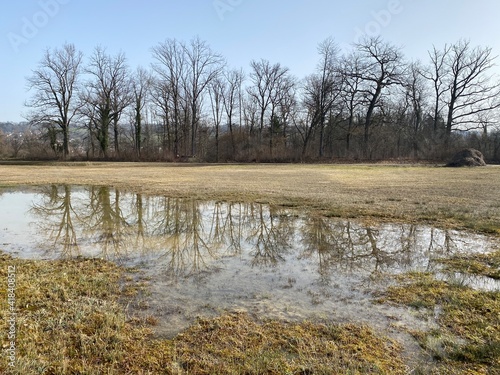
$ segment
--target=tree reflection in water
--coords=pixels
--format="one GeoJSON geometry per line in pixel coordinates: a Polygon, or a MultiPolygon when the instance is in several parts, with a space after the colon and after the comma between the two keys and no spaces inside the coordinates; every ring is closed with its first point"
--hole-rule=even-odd
{"type": "Polygon", "coordinates": [[[78,215],[72,205],[71,188],[68,186],[58,187],[53,185],[45,189],[42,195],[43,199],[38,203],[34,204],[32,208],[32,213],[41,220],[37,222],[42,232],[45,232],[53,246],[52,250],[60,252],[61,257],[74,257],[80,255],[81,251],[78,244],[78,240],[74,225],[75,217],[78,221],[78,215]]]}
{"type": "Polygon", "coordinates": [[[51,255],[61,257],[94,256],[128,264],[142,263],[159,265],[171,277],[205,276],[224,267],[224,259],[248,257],[252,267],[272,268],[292,262],[312,262],[322,283],[328,284],[337,273],[361,273],[371,275],[388,272],[392,273],[415,269],[426,271],[432,270],[432,259],[467,250],[477,242],[455,232],[408,224],[368,226],[353,222],[297,213],[290,210],[256,203],[201,202],[195,200],[145,196],[141,194],[125,193],[110,187],[90,187],[50,186],[43,190],[36,204],[32,206],[31,213],[40,230],[41,242],[51,245],[45,247],[51,255]]]}
{"type": "Polygon", "coordinates": [[[252,265],[271,266],[276,266],[278,262],[285,262],[284,254],[290,247],[290,243],[293,239],[293,233],[296,222],[285,214],[280,215],[280,211],[272,207],[266,207],[261,204],[249,204],[245,213],[247,217],[243,217],[246,231],[246,239],[247,243],[251,244],[252,265]]]}
{"type": "MultiPolygon", "coordinates": [[[[365,225],[361,222],[327,218],[284,208],[254,203],[202,202],[190,199],[181,199],[124,192],[105,186],[86,187],[50,186],[37,193],[23,193],[20,197],[8,196],[11,202],[25,202],[20,214],[25,227],[3,230],[11,236],[4,243],[17,241],[13,251],[22,247],[18,241],[26,238],[25,232],[39,239],[39,244],[27,240],[23,246],[44,250],[42,256],[54,258],[84,256],[105,258],[126,265],[139,266],[151,279],[147,313],[159,317],[162,332],[170,337],[191,324],[195,316],[216,314],[225,309],[241,309],[270,318],[301,319],[333,317],[341,321],[352,319],[387,326],[404,315],[411,327],[415,327],[416,318],[392,307],[372,304],[371,294],[385,284],[387,275],[410,271],[431,271],[440,276],[439,263],[432,260],[462,252],[473,253],[493,250],[496,245],[489,237],[408,224],[393,224],[365,225]],[[32,205],[26,194],[32,194],[32,205]]],[[[0,220],[9,221],[0,211],[0,220]]],[[[455,279],[463,275],[452,275],[455,279]]],[[[36,256],[33,250],[29,256],[36,256]]]]}

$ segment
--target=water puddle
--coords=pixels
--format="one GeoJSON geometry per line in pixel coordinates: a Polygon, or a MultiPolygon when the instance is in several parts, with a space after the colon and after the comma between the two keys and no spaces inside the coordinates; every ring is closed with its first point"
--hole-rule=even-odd
{"type": "MultiPolygon", "coordinates": [[[[422,321],[407,309],[373,304],[373,294],[387,286],[387,276],[409,271],[429,271],[439,273],[441,269],[435,259],[462,253],[491,252],[496,244],[487,236],[406,224],[365,226],[358,222],[326,218],[256,203],[203,202],[122,192],[110,187],[51,186],[30,191],[0,190],[0,249],[20,257],[44,259],[67,258],[79,256],[104,258],[128,266],[137,266],[151,278],[151,293],[140,303],[144,313],[158,317],[160,321],[158,331],[163,335],[171,337],[192,323],[195,317],[217,315],[226,309],[247,311],[262,317],[289,319],[309,319],[362,322],[388,330],[396,327],[421,328],[422,321]]],[[[461,277],[461,282],[476,287],[483,284],[476,279],[461,277]]],[[[487,280],[487,289],[498,290],[500,283],[487,280]]]]}

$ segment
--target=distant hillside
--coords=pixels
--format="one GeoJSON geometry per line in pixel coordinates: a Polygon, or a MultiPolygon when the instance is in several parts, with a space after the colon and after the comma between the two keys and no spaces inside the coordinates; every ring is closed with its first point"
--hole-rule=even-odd
{"type": "Polygon", "coordinates": [[[20,123],[6,122],[0,122],[0,131],[6,134],[13,133],[21,133],[28,129],[28,123],[24,122],[20,123]]]}

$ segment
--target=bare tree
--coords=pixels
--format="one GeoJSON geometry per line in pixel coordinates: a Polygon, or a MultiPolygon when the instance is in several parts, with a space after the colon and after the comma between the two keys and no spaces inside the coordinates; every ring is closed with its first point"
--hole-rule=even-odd
{"type": "Polygon", "coordinates": [[[451,133],[455,130],[459,129],[463,130],[484,128],[484,124],[489,122],[488,118],[494,115],[494,110],[500,107],[500,82],[493,77],[492,70],[495,58],[490,47],[472,47],[469,41],[461,40],[453,44],[445,45],[441,51],[435,47],[429,52],[430,60],[430,65],[421,75],[432,83],[434,94],[433,98],[434,104],[434,131],[439,130],[439,123],[444,117],[444,143],[447,148],[451,133]]]}
{"type": "MultiPolygon", "coordinates": [[[[246,130],[249,136],[253,135],[255,133],[255,129],[259,123],[259,107],[256,99],[247,93],[248,90],[246,90],[243,95],[242,106],[241,110],[243,115],[243,122],[246,130]]],[[[248,144],[250,142],[250,138],[248,136],[247,140],[248,144]]],[[[249,144],[246,145],[249,146],[249,144]]]]}
{"type": "Polygon", "coordinates": [[[273,156],[274,147],[276,143],[275,139],[275,135],[282,135],[283,142],[286,138],[286,121],[291,109],[295,102],[295,80],[288,73],[279,80],[275,90],[271,96],[270,111],[269,140],[269,146],[270,156],[273,156]]]}
{"type": "Polygon", "coordinates": [[[211,108],[212,116],[215,128],[215,134],[216,156],[216,162],[219,162],[219,142],[220,126],[222,122],[223,108],[223,96],[226,89],[225,84],[227,83],[220,76],[210,82],[208,90],[211,104],[211,108]]]}
{"type": "Polygon", "coordinates": [[[368,105],[365,116],[364,127],[364,140],[365,156],[368,156],[368,147],[370,134],[374,112],[381,99],[383,93],[386,88],[393,85],[400,84],[405,72],[405,65],[403,59],[403,55],[400,49],[383,41],[378,37],[376,38],[368,38],[355,46],[362,59],[363,63],[361,71],[354,74],[363,81],[363,87],[361,91],[365,97],[368,105]]]}
{"type": "Polygon", "coordinates": [[[118,151],[118,122],[123,111],[129,105],[131,101],[128,71],[125,55],[120,53],[114,57],[112,57],[106,53],[105,49],[97,46],[92,57],[86,71],[92,78],[87,85],[87,91],[82,97],[82,101],[85,106],[85,114],[89,120],[89,122],[92,133],[97,139],[99,143],[101,153],[107,158],[109,145],[109,128],[113,124],[114,135],[115,151],[118,151]]]}
{"type": "Polygon", "coordinates": [[[191,155],[195,155],[197,150],[196,145],[196,138],[201,114],[202,96],[210,83],[220,75],[225,65],[224,57],[212,51],[208,44],[196,37],[187,45],[183,45],[184,51],[188,65],[186,80],[186,90],[189,100],[191,112],[191,155]]]}
{"type": "Polygon", "coordinates": [[[295,83],[295,79],[289,76],[285,81],[282,87],[281,92],[279,99],[276,114],[277,119],[278,117],[279,129],[275,129],[279,135],[278,130],[280,130],[284,148],[287,144],[289,123],[292,122],[292,117],[296,115],[298,101],[297,100],[297,87],[295,83]]]}
{"type": "Polygon", "coordinates": [[[138,67],[135,75],[132,80],[133,109],[134,115],[134,146],[138,157],[141,157],[142,139],[142,129],[144,113],[143,112],[148,102],[148,97],[152,82],[152,78],[150,73],[145,68],[138,67]]]}
{"type": "Polygon", "coordinates": [[[346,153],[349,157],[351,146],[351,139],[354,128],[356,125],[356,119],[360,114],[364,99],[361,92],[362,84],[361,73],[363,66],[362,60],[360,54],[352,54],[341,57],[339,64],[339,70],[341,77],[340,99],[342,104],[342,110],[346,112],[347,116],[345,128],[345,143],[346,153]]]}
{"type": "MultiPolygon", "coordinates": [[[[117,79],[112,92],[112,107],[114,115],[113,118],[114,151],[118,156],[120,153],[120,144],[119,140],[120,134],[120,119],[126,108],[128,108],[134,101],[134,94],[132,91],[132,79],[124,58],[122,69],[118,69],[116,77],[117,79]]],[[[119,60],[115,60],[117,63],[119,60]]]]}
{"type": "Polygon", "coordinates": [[[439,129],[439,121],[442,116],[442,110],[444,106],[442,99],[447,89],[445,82],[446,70],[446,64],[445,64],[450,48],[447,44],[442,51],[437,50],[434,45],[433,50],[428,52],[431,62],[430,66],[420,72],[423,77],[432,82],[433,92],[434,92],[433,105],[433,125],[434,133],[437,134],[439,129]]]}
{"type": "Polygon", "coordinates": [[[153,65],[153,69],[158,75],[155,100],[161,110],[164,123],[168,129],[168,137],[170,138],[170,131],[172,132],[173,142],[173,151],[175,156],[179,155],[181,151],[181,134],[188,134],[188,108],[186,88],[185,84],[188,67],[188,62],[185,53],[183,45],[175,39],[170,39],[153,48],[153,57],[156,61],[153,65]]]}
{"type": "Polygon", "coordinates": [[[305,97],[303,101],[310,117],[310,125],[303,136],[304,141],[303,145],[302,156],[306,153],[307,147],[314,130],[319,127],[320,136],[318,157],[323,157],[324,145],[324,128],[327,114],[331,111],[340,92],[340,83],[337,66],[338,62],[338,48],[335,42],[331,37],[319,44],[318,49],[320,56],[320,61],[318,64],[316,73],[306,78],[304,90],[305,97]]]}
{"type": "Polygon", "coordinates": [[[225,78],[227,82],[226,88],[223,93],[223,100],[224,110],[226,114],[228,126],[230,134],[231,142],[232,152],[233,158],[236,151],[235,147],[234,130],[234,125],[233,120],[236,110],[239,110],[241,115],[242,110],[241,107],[241,90],[244,78],[244,74],[242,70],[231,70],[225,73],[225,78]]]}
{"type": "Polygon", "coordinates": [[[418,158],[418,153],[420,148],[419,143],[419,135],[422,129],[423,124],[423,120],[426,102],[425,98],[427,97],[428,89],[423,73],[423,69],[419,63],[415,62],[409,65],[409,72],[403,84],[405,93],[405,101],[409,104],[406,106],[410,109],[411,115],[410,121],[411,123],[411,134],[413,154],[413,158],[418,158]]]}
{"type": "Polygon", "coordinates": [[[161,122],[159,129],[159,136],[161,140],[161,144],[162,152],[164,156],[169,152],[174,152],[176,156],[178,152],[178,130],[177,123],[173,121],[172,113],[170,105],[172,94],[163,80],[153,78],[152,91],[152,96],[153,110],[155,117],[159,118],[161,122]],[[174,135],[176,136],[175,141],[174,140],[174,135]]]}
{"type": "Polygon", "coordinates": [[[257,105],[259,110],[259,143],[261,143],[263,131],[265,126],[266,114],[268,115],[268,119],[271,121],[274,110],[279,100],[285,86],[289,86],[290,80],[288,75],[289,69],[277,63],[273,65],[268,61],[263,59],[260,61],[252,61],[251,64],[252,71],[250,77],[252,84],[247,90],[250,97],[257,105]]]}
{"type": "Polygon", "coordinates": [[[458,128],[469,129],[475,129],[480,128],[485,115],[500,107],[500,83],[492,78],[491,70],[494,66],[495,57],[492,56],[492,49],[481,47],[472,48],[469,41],[462,40],[450,47],[446,60],[446,65],[448,69],[447,90],[447,96],[445,100],[447,109],[446,132],[446,143],[452,131],[458,128]]]}
{"type": "Polygon", "coordinates": [[[79,109],[76,98],[76,94],[78,90],[78,80],[81,73],[81,63],[83,58],[83,54],[77,51],[74,45],[70,44],[66,44],[60,49],[50,50],[46,50],[44,56],[40,62],[38,68],[33,71],[33,75],[27,79],[30,90],[35,90],[34,96],[25,104],[34,110],[29,114],[28,119],[32,124],[56,126],[59,128],[62,134],[63,142],[62,148],[64,159],[69,155],[69,133],[71,124],[79,109]]]}

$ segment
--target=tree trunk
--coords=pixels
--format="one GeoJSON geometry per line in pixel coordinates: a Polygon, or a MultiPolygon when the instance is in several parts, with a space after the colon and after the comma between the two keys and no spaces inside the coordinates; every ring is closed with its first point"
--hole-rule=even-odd
{"type": "Polygon", "coordinates": [[[370,102],[369,108],[368,108],[365,120],[364,133],[364,150],[365,158],[369,158],[369,140],[373,114],[375,107],[380,97],[382,90],[382,86],[379,81],[376,90],[370,102]]]}
{"type": "Polygon", "coordinates": [[[142,129],[142,120],[141,116],[140,109],[138,106],[136,109],[136,114],[135,123],[136,121],[135,130],[135,146],[138,158],[139,157],[140,159],[141,153],[142,141],[141,137],[142,129]]]}
{"type": "Polygon", "coordinates": [[[191,139],[191,156],[195,156],[197,152],[197,142],[196,142],[198,130],[198,105],[194,102],[191,107],[191,139]]]}
{"type": "Polygon", "coordinates": [[[114,116],[113,123],[114,141],[114,148],[116,155],[119,155],[119,134],[118,117],[116,116],[114,116]]]}
{"type": "Polygon", "coordinates": [[[63,159],[65,159],[66,160],[69,155],[69,130],[67,125],[63,125],[65,126],[62,126],[63,140],[63,159]]]}

